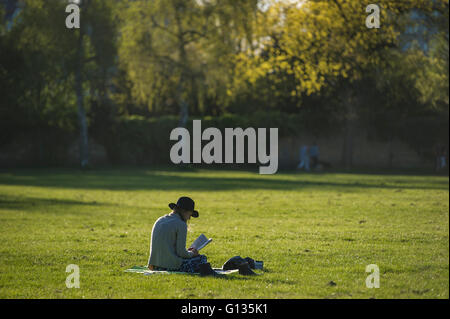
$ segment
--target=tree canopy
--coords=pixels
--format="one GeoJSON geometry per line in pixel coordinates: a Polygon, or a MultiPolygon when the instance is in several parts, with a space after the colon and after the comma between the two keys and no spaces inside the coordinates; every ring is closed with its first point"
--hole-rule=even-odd
{"type": "MultiPolygon", "coordinates": [[[[371,125],[388,121],[394,126],[413,117],[448,115],[448,9],[448,0],[411,0],[407,1],[379,0],[380,28],[367,28],[366,2],[349,0],[264,1],[252,0],[81,0],[81,29],[67,29],[65,25],[67,0],[25,0],[17,3],[14,15],[6,14],[6,7],[0,5],[0,72],[2,143],[9,143],[17,131],[44,132],[50,128],[87,137],[87,132],[117,132],[115,126],[119,118],[138,116],[149,119],[169,115],[178,116],[180,125],[185,125],[189,116],[220,116],[237,113],[250,118],[257,112],[278,112],[301,116],[314,127],[336,125],[348,129],[357,122],[371,125]]],[[[387,126],[377,124],[381,131],[387,126]]]]}

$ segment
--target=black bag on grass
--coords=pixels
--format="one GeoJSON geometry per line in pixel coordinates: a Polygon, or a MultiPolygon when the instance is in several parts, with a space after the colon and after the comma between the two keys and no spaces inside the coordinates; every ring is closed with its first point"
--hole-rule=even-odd
{"type": "Polygon", "coordinates": [[[262,267],[262,262],[258,261],[255,262],[255,260],[249,257],[243,258],[239,256],[234,256],[225,262],[222,267],[223,270],[228,270],[239,269],[239,266],[245,263],[249,263],[248,264],[251,269],[257,269],[256,264],[259,263],[261,264],[261,269],[262,267]]]}

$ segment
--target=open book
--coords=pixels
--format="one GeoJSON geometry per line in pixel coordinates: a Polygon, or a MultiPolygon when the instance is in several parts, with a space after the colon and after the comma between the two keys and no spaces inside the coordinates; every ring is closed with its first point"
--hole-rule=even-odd
{"type": "Polygon", "coordinates": [[[201,234],[193,243],[190,247],[199,250],[203,248],[212,241],[212,238],[208,239],[204,234],[201,234]]]}

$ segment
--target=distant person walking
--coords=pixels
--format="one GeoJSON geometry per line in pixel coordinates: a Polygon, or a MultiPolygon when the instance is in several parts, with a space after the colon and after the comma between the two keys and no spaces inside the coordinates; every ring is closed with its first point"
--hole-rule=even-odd
{"type": "Polygon", "coordinates": [[[440,152],[441,148],[440,144],[438,144],[434,146],[435,165],[435,170],[437,173],[440,169],[440,152]]]}
{"type": "Polygon", "coordinates": [[[304,168],[306,172],[307,171],[310,171],[310,167],[309,160],[310,162],[308,151],[308,146],[304,145],[300,147],[300,162],[298,166],[297,165],[297,169],[301,169],[304,168]]]}
{"type": "Polygon", "coordinates": [[[312,146],[309,149],[309,153],[311,161],[311,167],[314,169],[318,168],[319,162],[319,148],[316,142],[314,142],[312,146]]]}
{"type": "Polygon", "coordinates": [[[436,172],[438,172],[446,168],[447,166],[447,151],[446,147],[440,144],[437,144],[435,148],[435,168],[436,172]]]}
{"type": "Polygon", "coordinates": [[[447,160],[448,154],[447,149],[444,145],[441,149],[440,156],[438,160],[440,164],[439,167],[441,171],[447,167],[447,160]]]}

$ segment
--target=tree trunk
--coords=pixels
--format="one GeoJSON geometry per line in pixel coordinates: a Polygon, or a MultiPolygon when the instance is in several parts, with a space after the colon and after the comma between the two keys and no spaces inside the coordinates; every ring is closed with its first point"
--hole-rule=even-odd
{"type": "Polygon", "coordinates": [[[393,148],[393,140],[392,136],[389,137],[388,148],[388,153],[389,151],[388,158],[388,167],[391,168],[393,167],[393,161],[394,157],[393,148]]]}
{"type": "Polygon", "coordinates": [[[181,99],[180,104],[180,112],[179,127],[186,127],[188,119],[188,103],[185,102],[184,99],[181,99]]]}
{"type": "Polygon", "coordinates": [[[353,124],[352,124],[350,119],[347,119],[347,123],[346,124],[344,142],[343,157],[343,161],[345,168],[349,170],[352,168],[353,164],[353,124]]]}
{"type": "Polygon", "coordinates": [[[88,132],[88,128],[85,109],[84,107],[83,90],[83,82],[82,73],[84,53],[83,40],[84,35],[82,27],[80,25],[79,39],[78,39],[76,68],[75,73],[75,86],[77,102],[78,113],[78,117],[80,129],[80,164],[82,168],[86,168],[89,164],[89,155],[88,132]]]}
{"type": "Polygon", "coordinates": [[[182,70],[181,73],[177,90],[178,90],[177,94],[177,98],[180,109],[179,127],[186,127],[188,119],[189,113],[189,106],[185,96],[186,86],[185,84],[186,78],[184,75],[185,70],[182,70]]]}
{"type": "Polygon", "coordinates": [[[355,105],[354,106],[355,100],[352,94],[351,89],[347,89],[346,99],[344,99],[345,107],[345,113],[346,111],[345,118],[345,132],[343,149],[342,158],[345,169],[351,169],[353,166],[353,142],[354,130],[356,118],[355,105]]]}
{"type": "Polygon", "coordinates": [[[179,127],[186,127],[188,119],[189,113],[189,106],[186,100],[186,86],[185,84],[188,78],[188,73],[186,69],[188,64],[187,59],[187,55],[185,45],[184,31],[182,25],[181,18],[183,7],[176,6],[175,11],[175,18],[177,26],[178,36],[178,40],[179,54],[180,64],[184,66],[181,69],[177,95],[177,98],[180,109],[179,127]]]}
{"type": "MultiPolygon", "coordinates": [[[[41,165],[45,165],[44,156],[44,148],[42,134],[41,129],[42,123],[40,119],[40,117],[38,117],[37,127],[37,131],[38,147],[39,148],[38,152],[38,156],[39,164],[41,165]]],[[[40,110],[42,101],[41,102],[42,84],[42,79],[43,78],[39,77],[37,95],[37,110],[40,110]]]]}

